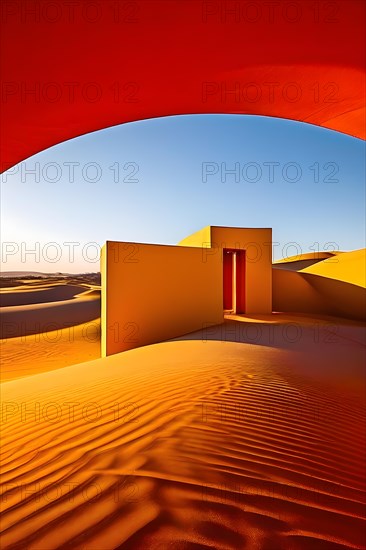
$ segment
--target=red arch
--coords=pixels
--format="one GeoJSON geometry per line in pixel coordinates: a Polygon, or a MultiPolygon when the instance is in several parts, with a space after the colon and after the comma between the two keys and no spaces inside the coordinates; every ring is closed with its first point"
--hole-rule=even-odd
{"type": "Polygon", "coordinates": [[[85,133],[128,121],[175,114],[210,113],[238,113],[268,115],[308,122],[365,138],[365,53],[365,4],[363,0],[337,0],[333,2],[319,0],[179,0],[75,0],[5,0],[1,3],[3,40],[2,51],[2,115],[1,136],[2,170],[31,155],[57,143],[85,133]]]}

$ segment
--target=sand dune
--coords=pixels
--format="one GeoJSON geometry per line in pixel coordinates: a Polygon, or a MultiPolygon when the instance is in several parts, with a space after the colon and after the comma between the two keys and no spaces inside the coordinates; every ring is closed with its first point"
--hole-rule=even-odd
{"type": "MultiPolygon", "coordinates": [[[[19,301],[26,305],[12,305],[1,307],[0,312],[1,325],[0,338],[5,339],[47,332],[62,329],[91,321],[100,317],[100,291],[86,287],[70,285],[58,285],[49,289],[40,289],[36,291],[24,292],[12,292],[8,293],[10,303],[15,304],[19,301]],[[50,297],[53,301],[43,301],[50,297]],[[67,299],[70,294],[73,298],[67,299]],[[17,295],[21,296],[18,301],[17,295]]],[[[4,299],[7,294],[3,294],[4,299]]]]}
{"type": "Polygon", "coordinates": [[[88,322],[75,326],[70,323],[67,328],[9,338],[0,340],[1,367],[0,376],[2,382],[19,378],[68,366],[78,363],[100,358],[100,318],[88,322]]]}
{"type": "Polygon", "coordinates": [[[321,261],[338,255],[344,253],[339,251],[317,251],[315,252],[311,252],[299,254],[294,256],[290,256],[274,261],[274,265],[292,262],[297,261],[317,260],[321,261]]]}
{"type": "Polygon", "coordinates": [[[52,285],[45,285],[28,288],[20,287],[3,289],[0,293],[0,306],[3,307],[24,305],[69,300],[79,293],[85,291],[85,287],[79,285],[59,284],[54,284],[52,285]]]}
{"type": "Polygon", "coordinates": [[[43,304],[9,307],[1,308],[0,315],[2,323],[0,337],[4,339],[26,335],[42,333],[52,330],[60,330],[69,326],[74,326],[98,318],[100,314],[100,300],[96,297],[92,297],[79,300],[67,300],[60,302],[52,302],[43,304]]]}
{"type": "Polygon", "coordinates": [[[22,273],[18,278],[5,279],[11,284],[0,289],[0,315],[1,325],[0,329],[1,377],[2,382],[28,375],[55,369],[90,360],[100,358],[100,286],[92,282],[97,279],[97,273],[84,276],[72,275],[65,281],[56,276],[38,279],[26,279],[22,273]]]}
{"type": "Polygon", "coordinates": [[[332,258],[327,259],[303,270],[304,273],[308,273],[353,284],[365,288],[366,286],[366,249],[361,249],[355,251],[344,253],[332,258]]]}
{"type": "MultiPolygon", "coordinates": [[[[257,316],[229,315],[223,324],[169,341],[100,359],[100,291],[98,285],[41,281],[27,283],[26,279],[23,286],[1,291],[16,303],[17,295],[40,297],[38,302],[1,307],[7,338],[0,341],[2,361],[2,418],[1,547],[7,550],[110,550],[118,548],[140,550],[197,550],[201,549],[238,550],[342,550],[366,548],[365,479],[366,440],[365,425],[366,380],[364,368],[366,353],[364,324],[327,315],[287,313],[257,316]],[[48,295],[54,301],[41,303],[48,295]],[[73,292],[68,299],[61,292],[73,292]]],[[[344,289],[364,290],[358,285],[320,275],[277,269],[277,274],[300,278],[325,302],[332,286],[339,308],[343,298],[356,309],[361,299],[344,289]]],[[[354,262],[338,272],[340,280],[354,262]]],[[[314,295],[300,294],[309,305],[314,295]]],[[[291,284],[282,288],[291,299],[291,284]]]]}
{"type": "Polygon", "coordinates": [[[2,271],[1,276],[1,278],[12,278],[27,277],[48,278],[49,278],[50,274],[45,273],[41,272],[31,271],[2,271]]]}
{"type": "Polygon", "coordinates": [[[278,260],[273,263],[273,267],[277,269],[287,269],[321,276],[357,285],[366,288],[366,248],[349,252],[326,252],[322,251],[318,252],[307,253],[278,260]]]}
{"type": "Polygon", "coordinates": [[[295,271],[299,271],[318,263],[326,259],[335,257],[337,254],[341,254],[341,252],[332,251],[332,252],[321,251],[317,252],[305,253],[295,256],[287,257],[273,262],[273,266],[276,270],[277,268],[295,271]]]}
{"type": "Polygon", "coordinates": [[[265,319],[231,319],[209,335],[197,333],[177,340],[145,347],[114,356],[3,383],[3,427],[2,548],[49,550],[57,548],[88,549],[192,549],[335,550],[364,547],[365,543],[365,442],[364,419],[365,401],[363,365],[365,349],[359,325],[332,319],[339,327],[337,338],[329,329],[329,320],[272,316],[265,319]],[[267,329],[274,324],[277,332],[253,339],[253,329],[267,329]],[[302,331],[301,338],[295,342],[292,331],[295,321],[302,331]],[[320,324],[320,332],[313,331],[320,324]]]}

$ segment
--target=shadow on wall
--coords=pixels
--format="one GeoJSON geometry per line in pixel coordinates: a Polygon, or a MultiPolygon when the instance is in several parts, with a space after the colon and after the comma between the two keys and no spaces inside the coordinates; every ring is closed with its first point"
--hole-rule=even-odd
{"type": "Polygon", "coordinates": [[[315,313],[338,316],[361,321],[365,320],[366,302],[366,289],[353,284],[308,273],[303,273],[284,269],[274,268],[272,272],[273,290],[273,311],[315,313]]]}

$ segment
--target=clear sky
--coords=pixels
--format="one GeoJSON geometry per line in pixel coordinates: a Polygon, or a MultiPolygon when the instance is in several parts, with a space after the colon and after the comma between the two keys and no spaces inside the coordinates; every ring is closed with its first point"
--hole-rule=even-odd
{"type": "Polygon", "coordinates": [[[29,270],[49,272],[82,272],[99,270],[99,247],[107,240],[174,244],[191,233],[207,225],[221,225],[245,227],[273,227],[274,259],[316,249],[332,248],[351,250],[365,247],[365,143],[361,140],[311,125],[276,118],[236,115],[193,115],[161,118],[120,125],[76,138],[48,149],[28,159],[2,175],[1,190],[1,205],[2,270],[29,270]]]}

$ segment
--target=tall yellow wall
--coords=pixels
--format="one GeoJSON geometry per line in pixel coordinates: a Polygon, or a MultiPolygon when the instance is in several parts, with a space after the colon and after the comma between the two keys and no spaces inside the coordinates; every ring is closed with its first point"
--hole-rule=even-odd
{"type": "Polygon", "coordinates": [[[246,251],[245,284],[246,293],[245,296],[245,313],[261,313],[268,314],[272,312],[272,229],[268,228],[236,228],[211,226],[211,245],[213,250],[222,255],[222,248],[232,248],[246,251]]]}
{"type": "Polygon", "coordinates": [[[246,250],[246,313],[272,313],[272,230],[268,228],[238,228],[214,226],[208,226],[184,239],[179,243],[188,246],[202,247],[202,253],[203,261],[207,261],[210,257],[220,256],[222,262],[222,248],[229,248],[246,250]]]}
{"type": "Polygon", "coordinates": [[[102,306],[102,357],[137,347],[163,341],[223,321],[222,280],[222,267],[220,255],[212,256],[203,263],[201,248],[129,243],[108,241],[102,253],[102,288],[106,300],[102,306]]]}

